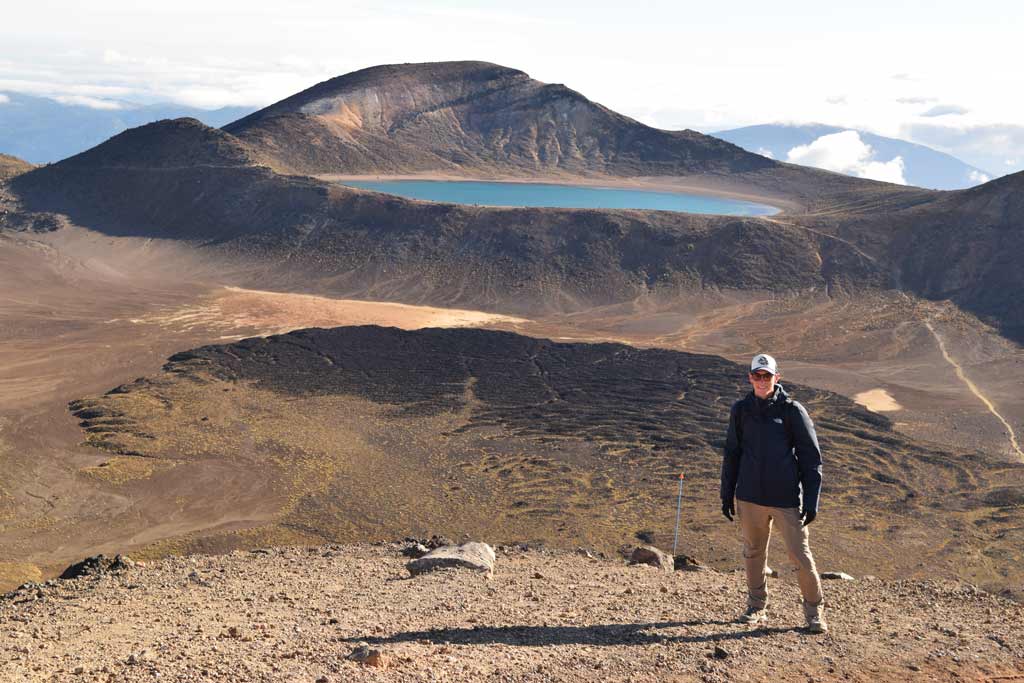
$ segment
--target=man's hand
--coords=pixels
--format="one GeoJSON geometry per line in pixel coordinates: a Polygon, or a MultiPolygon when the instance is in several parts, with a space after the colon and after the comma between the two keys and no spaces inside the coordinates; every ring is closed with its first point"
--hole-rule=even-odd
{"type": "Polygon", "coordinates": [[[731,500],[727,501],[722,501],[722,513],[730,522],[733,521],[733,515],[735,515],[735,511],[734,502],[731,500]]]}
{"type": "Polygon", "coordinates": [[[800,517],[802,521],[802,526],[805,527],[812,523],[816,518],[816,511],[806,509],[801,512],[800,517]]]}

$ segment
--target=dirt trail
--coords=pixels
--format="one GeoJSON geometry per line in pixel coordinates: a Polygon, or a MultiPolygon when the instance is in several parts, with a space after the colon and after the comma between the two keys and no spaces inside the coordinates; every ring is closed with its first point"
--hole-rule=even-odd
{"type": "Polygon", "coordinates": [[[949,353],[944,341],[930,321],[925,319],[924,323],[934,337],[944,358],[954,369],[957,375],[973,395],[979,399],[993,416],[1004,426],[1009,436],[1010,447],[1020,459],[1024,461],[1024,452],[1011,425],[999,412],[995,406],[966,375],[961,366],[949,353]]]}

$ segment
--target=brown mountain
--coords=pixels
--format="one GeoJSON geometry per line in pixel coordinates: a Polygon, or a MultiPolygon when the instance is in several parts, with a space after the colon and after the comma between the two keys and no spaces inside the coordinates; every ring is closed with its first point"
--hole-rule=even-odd
{"type": "Polygon", "coordinates": [[[733,173],[774,168],[777,163],[726,142],[692,131],[657,130],[603,107],[564,85],[540,83],[521,71],[485,62],[447,62],[372,67],[326,81],[224,127],[230,132],[277,162],[279,168],[302,173],[388,174],[439,171],[463,173],[500,172],[632,175],[680,175],[696,173],[733,173]]]}
{"type": "MultiPolygon", "coordinates": [[[[524,311],[579,308],[650,295],[671,296],[708,287],[787,291],[812,288],[846,288],[852,284],[885,286],[887,275],[847,244],[761,219],[662,212],[523,208],[486,208],[419,202],[348,188],[307,177],[281,175],[256,163],[261,155],[229,134],[185,119],[155,123],[125,132],[93,150],[18,178],[12,183],[27,209],[61,211],[78,223],[112,234],[183,239],[202,243],[228,257],[257,261],[274,274],[271,281],[309,287],[329,280],[332,290],[418,303],[455,304],[524,311]]],[[[7,224],[15,224],[19,212],[12,212],[7,224]]]]}
{"type": "Polygon", "coordinates": [[[103,232],[193,240],[260,264],[279,285],[414,302],[469,305],[520,311],[580,308],[652,295],[662,297],[722,288],[759,289],[779,292],[897,287],[930,298],[949,298],[1019,339],[1024,311],[1012,292],[1021,291],[1021,270],[1008,260],[1020,238],[1019,175],[964,191],[943,193],[880,183],[776,163],[700,134],[657,131],[610,111],[561,86],[543,85],[512,69],[475,62],[375,67],[323,83],[217,131],[192,120],[165,121],[128,131],[83,154],[14,178],[9,184],[22,201],[2,219],[7,226],[31,224],[25,216],[56,211],[103,232]],[[322,180],[280,174],[281,168],[309,172],[398,172],[456,170],[461,174],[656,175],[779,197],[799,209],[769,220],[650,212],[461,207],[412,201],[353,190],[322,180]]]}
{"type": "Polygon", "coordinates": [[[1019,341],[1024,340],[1024,273],[1015,256],[1024,240],[1024,171],[965,190],[937,193],[922,200],[878,202],[870,199],[841,203],[827,210],[793,217],[792,221],[848,240],[881,263],[898,287],[932,300],[949,299],[995,325],[1007,336],[1019,341]]]}

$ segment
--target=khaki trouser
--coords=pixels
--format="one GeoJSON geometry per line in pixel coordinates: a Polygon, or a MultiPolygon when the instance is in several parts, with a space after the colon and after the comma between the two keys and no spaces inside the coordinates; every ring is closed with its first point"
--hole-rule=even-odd
{"type": "Polygon", "coordinates": [[[797,508],[785,508],[767,507],[736,499],[736,506],[742,537],[748,592],[748,606],[762,610],[767,604],[767,583],[766,579],[767,551],[774,520],[782,533],[789,557],[798,573],[798,580],[803,598],[805,615],[809,617],[816,615],[823,600],[820,580],[810,548],[807,528],[802,526],[797,508]]]}

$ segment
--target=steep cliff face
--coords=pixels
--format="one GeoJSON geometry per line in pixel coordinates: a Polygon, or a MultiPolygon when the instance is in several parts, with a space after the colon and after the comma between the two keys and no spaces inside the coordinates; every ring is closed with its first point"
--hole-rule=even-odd
{"type": "Polygon", "coordinates": [[[697,173],[735,173],[775,167],[774,161],[746,152],[732,144],[691,131],[673,132],[651,128],[593,102],[563,85],[537,82],[521,71],[482,62],[452,62],[375,67],[327,81],[224,127],[289,170],[306,173],[402,173],[432,171],[462,171],[517,172],[560,171],[578,174],[643,175],[683,175],[697,173]]]}

